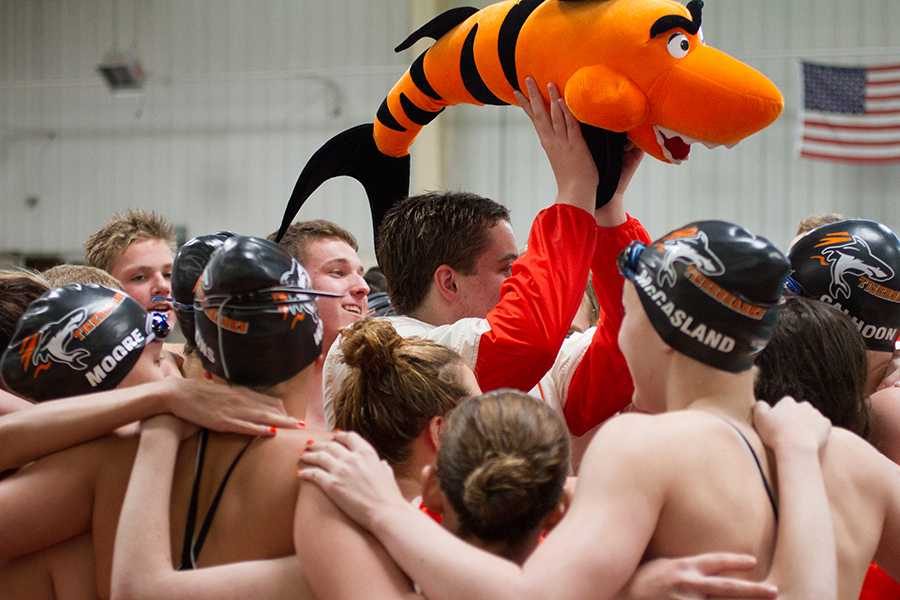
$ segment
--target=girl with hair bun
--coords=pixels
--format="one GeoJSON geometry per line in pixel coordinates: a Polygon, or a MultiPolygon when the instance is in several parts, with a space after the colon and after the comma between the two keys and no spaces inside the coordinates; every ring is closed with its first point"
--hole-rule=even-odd
{"type": "Polygon", "coordinates": [[[443,417],[465,397],[480,393],[474,374],[457,353],[444,346],[425,339],[400,337],[389,322],[381,320],[364,320],[353,324],[342,333],[341,347],[344,361],[350,371],[335,399],[335,422],[338,429],[355,431],[369,441],[400,476],[409,476],[418,488],[421,467],[433,461],[437,446],[438,431],[443,417]]]}
{"type": "MultiPolygon", "coordinates": [[[[389,322],[365,319],[342,331],[342,353],[349,372],[334,400],[336,426],[367,439],[406,500],[472,545],[522,565],[536,547],[542,534],[559,522],[565,510],[563,492],[569,467],[570,449],[567,428],[552,408],[516,390],[502,390],[466,398],[479,392],[474,375],[455,352],[425,339],[400,337],[389,322]]],[[[334,600],[364,598],[418,598],[413,583],[369,533],[365,533],[316,486],[300,486],[294,523],[296,544],[303,547],[301,564],[305,580],[316,597],[334,600]],[[352,571],[335,566],[335,561],[353,566],[352,571]]],[[[626,587],[628,599],[673,598],[684,590],[730,590],[732,596],[767,597],[768,586],[713,576],[719,572],[746,569],[753,565],[743,556],[706,555],[671,561],[654,561],[638,571],[626,587]]],[[[304,451],[304,460],[331,464],[348,453],[341,445],[323,446],[318,442],[304,451]]]]}
{"type": "Polygon", "coordinates": [[[435,468],[427,468],[425,476],[424,497],[427,508],[443,515],[443,524],[460,538],[500,556],[521,564],[537,546],[541,534],[554,526],[565,512],[563,492],[568,472],[570,450],[566,426],[552,408],[521,392],[514,390],[498,390],[465,400],[449,415],[440,439],[441,443],[435,468]]]}

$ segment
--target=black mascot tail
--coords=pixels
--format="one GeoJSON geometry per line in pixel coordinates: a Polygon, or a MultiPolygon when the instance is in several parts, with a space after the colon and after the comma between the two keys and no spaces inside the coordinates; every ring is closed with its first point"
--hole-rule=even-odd
{"type": "Polygon", "coordinates": [[[373,124],[369,123],[351,128],[330,139],[311,157],[299,176],[287,205],[276,240],[280,240],[307,199],[325,181],[338,176],[349,176],[359,181],[363,186],[368,197],[376,237],[382,219],[391,206],[408,195],[410,171],[410,155],[398,158],[383,155],[376,146],[373,135],[373,124]]]}

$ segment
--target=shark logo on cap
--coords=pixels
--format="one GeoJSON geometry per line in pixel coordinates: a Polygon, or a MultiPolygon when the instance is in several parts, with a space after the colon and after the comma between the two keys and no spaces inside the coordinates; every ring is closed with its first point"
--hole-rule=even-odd
{"type": "Polygon", "coordinates": [[[280,284],[284,286],[291,286],[303,288],[309,287],[309,283],[307,275],[301,268],[297,260],[292,258],[291,265],[291,269],[283,273],[280,278],[280,284]]]}
{"type": "Polygon", "coordinates": [[[863,276],[874,282],[884,282],[893,279],[895,274],[892,268],[885,262],[873,254],[870,247],[866,241],[854,235],[844,232],[835,232],[824,237],[816,247],[821,249],[820,254],[811,258],[817,260],[830,269],[831,281],[829,287],[829,293],[835,299],[842,297],[849,299],[851,295],[851,284],[845,279],[849,276],[863,276]]]}
{"type": "Polygon", "coordinates": [[[84,370],[89,366],[83,361],[90,356],[90,352],[83,348],[69,349],[70,345],[75,338],[75,333],[87,320],[87,309],[79,308],[72,311],[60,319],[44,326],[38,332],[27,337],[18,343],[23,371],[28,371],[29,365],[37,367],[35,376],[49,367],[51,362],[66,365],[75,370],[84,370]]]}
{"type": "Polygon", "coordinates": [[[704,231],[693,227],[688,229],[676,231],[669,235],[662,243],[657,245],[662,253],[662,264],[657,276],[658,285],[674,286],[677,279],[675,264],[693,265],[703,274],[707,276],[718,276],[725,273],[725,268],[721,260],[709,247],[708,237],[704,231]]]}

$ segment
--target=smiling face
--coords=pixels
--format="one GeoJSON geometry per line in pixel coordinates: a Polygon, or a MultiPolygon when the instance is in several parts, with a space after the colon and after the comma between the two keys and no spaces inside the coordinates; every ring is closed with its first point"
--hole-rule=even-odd
{"type": "Polygon", "coordinates": [[[324,326],[323,349],[324,356],[341,329],[362,318],[367,312],[368,285],[363,278],[364,269],[356,251],[344,241],[336,238],[325,238],[309,241],[305,247],[303,265],[310,276],[312,287],[317,290],[334,292],[344,294],[338,298],[321,297],[317,299],[318,312],[324,326]]]}
{"type": "Polygon", "coordinates": [[[111,265],[110,274],[121,282],[123,290],[138,302],[145,310],[165,313],[170,323],[174,322],[174,313],[171,303],[167,301],[153,301],[154,296],[171,297],[171,282],[173,255],[168,243],[161,239],[140,239],[129,246],[111,265]]]}

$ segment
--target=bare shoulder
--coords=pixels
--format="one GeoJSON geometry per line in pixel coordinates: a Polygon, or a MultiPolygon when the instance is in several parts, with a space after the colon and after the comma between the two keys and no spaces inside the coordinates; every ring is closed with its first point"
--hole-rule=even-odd
{"type": "Polygon", "coordinates": [[[608,420],[600,429],[594,439],[601,443],[591,445],[620,445],[626,452],[629,448],[640,449],[665,449],[674,444],[681,444],[689,440],[696,442],[699,436],[715,435],[715,431],[729,433],[723,426],[722,420],[703,412],[685,410],[653,415],[634,413],[625,413],[608,420]]]}
{"type": "Polygon", "coordinates": [[[75,447],[71,450],[83,449],[80,460],[89,460],[96,464],[96,469],[100,477],[99,482],[112,484],[114,489],[122,489],[123,493],[129,479],[139,441],[139,435],[125,436],[120,436],[113,434],[75,447]]]}
{"type": "Polygon", "coordinates": [[[890,387],[873,394],[870,398],[870,430],[869,439],[874,446],[896,463],[900,463],[900,387],[890,387]]]}
{"type": "Polygon", "coordinates": [[[89,441],[58,452],[50,456],[55,457],[59,460],[76,461],[80,464],[86,463],[107,468],[117,466],[130,469],[136,452],[139,439],[137,435],[122,436],[114,434],[106,436],[89,441]]]}
{"type": "Polygon", "coordinates": [[[310,429],[279,429],[274,437],[257,438],[253,443],[247,455],[242,461],[252,464],[254,468],[243,471],[243,476],[259,483],[270,486],[277,481],[283,484],[290,483],[286,488],[292,489],[298,480],[293,477],[285,477],[286,472],[291,475],[295,474],[300,456],[310,443],[319,443],[330,440],[333,434],[329,432],[310,429]]]}
{"type": "Polygon", "coordinates": [[[299,554],[303,554],[302,550],[329,548],[340,544],[340,539],[347,535],[368,535],[338,507],[330,499],[315,483],[300,481],[294,516],[294,535],[295,547],[299,554]]]}
{"type": "Polygon", "coordinates": [[[275,452],[282,453],[289,453],[296,458],[299,459],[300,454],[307,446],[310,442],[317,443],[333,440],[333,432],[316,429],[307,429],[279,429],[277,435],[271,438],[266,438],[264,446],[275,452]]]}
{"type": "Polygon", "coordinates": [[[863,481],[861,482],[881,486],[877,483],[882,479],[900,481],[900,465],[894,463],[881,453],[868,442],[850,431],[834,427],[831,432],[822,458],[826,468],[839,470],[863,481]]]}
{"type": "Polygon", "coordinates": [[[845,487],[849,485],[873,509],[879,507],[887,513],[895,514],[900,505],[900,465],[893,462],[862,438],[846,430],[839,428],[833,428],[822,457],[823,470],[826,476],[826,483],[830,482],[845,487]]]}
{"type": "Polygon", "coordinates": [[[715,444],[717,439],[725,440],[735,434],[727,430],[719,419],[697,411],[679,411],[670,413],[654,415],[635,413],[626,413],[608,420],[598,431],[588,449],[582,464],[587,466],[616,461],[653,472],[671,473],[674,467],[693,461],[698,453],[707,456],[711,444],[715,444]]]}
{"type": "Polygon", "coordinates": [[[900,387],[893,386],[879,391],[871,395],[871,399],[874,401],[878,400],[880,401],[895,402],[900,403],[900,387]]]}
{"type": "Polygon", "coordinates": [[[5,390],[0,389],[0,416],[20,410],[29,408],[34,406],[32,403],[4,391],[5,390]]]}

